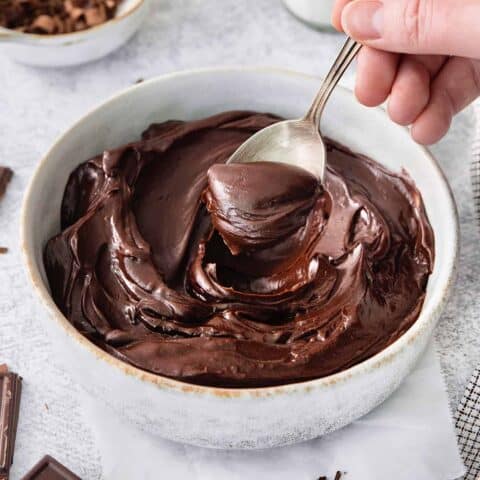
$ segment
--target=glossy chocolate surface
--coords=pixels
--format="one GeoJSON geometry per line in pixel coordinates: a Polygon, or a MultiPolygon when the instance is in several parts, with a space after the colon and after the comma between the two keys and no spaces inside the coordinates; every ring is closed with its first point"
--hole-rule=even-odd
{"type": "Polygon", "coordinates": [[[72,324],[95,343],[122,360],[155,373],[197,384],[239,387],[277,385],[321,377],[346,369],[382,350],[404,333],[418,317],[424,300],[427,282],[433,266],[433,237],[420,194],[406,173],[395,173],[330,141],[324,189],[308,173],[291,166],[270,163],[223,165],[236,148],[254,132],[278,120],[275,116],[251,112],[227,112],[195,122],[170,121],[149,127],[140,141],[112,150],[81,164],[71,175],[66,188],[61,213],[61,232],[47,243],[43,257],[54,300],[72,324]]]}

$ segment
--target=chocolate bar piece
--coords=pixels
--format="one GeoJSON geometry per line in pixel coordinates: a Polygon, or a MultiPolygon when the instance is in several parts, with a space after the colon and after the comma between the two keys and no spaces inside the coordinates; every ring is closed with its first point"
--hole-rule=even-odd
{"type": "Polygon", "coordinates": [[[10,468],[13,462],[13,458],[20,403],[21,389],[21,377],[14,373],[8,371],[8,368],[4,365],[0,365],[0,480],[7,480],[10,468]]]}
{"type": "Polygon", "coordinates": [[[49,455],[45,455],[21,480],[81,480],[80,478],[55,459],[49,455]]]}
{"type": "Polygon", "coordinates": [[[13,171],[10,168],[6,167],[1,167],[0,165],[0,198],[5,194],[6,190],[7,187],[13,175],[13,171]]]}

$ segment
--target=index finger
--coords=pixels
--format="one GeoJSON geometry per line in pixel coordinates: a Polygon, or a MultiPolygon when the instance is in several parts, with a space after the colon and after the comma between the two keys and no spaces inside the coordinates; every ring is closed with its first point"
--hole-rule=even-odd
{"type": "Polygon", "coordinates": [[[352,0],[336,0],[333,8],[332,17],[332,23],[333,25],[337,30],[342,32],[343,30],[341,23],[341,16],[343,8],[352,0]]]}

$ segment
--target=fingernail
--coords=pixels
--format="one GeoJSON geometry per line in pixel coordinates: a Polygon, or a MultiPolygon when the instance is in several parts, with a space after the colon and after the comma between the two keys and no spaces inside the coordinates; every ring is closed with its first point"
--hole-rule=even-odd
{"type": "Polygon", "coordinates": [[[362,0],[356,0],[346,6],[342,14],[342,27],[350,36],[359,41],[377,39],[382,36],[383,28],[383,5],[380,1],[362,0]]]}

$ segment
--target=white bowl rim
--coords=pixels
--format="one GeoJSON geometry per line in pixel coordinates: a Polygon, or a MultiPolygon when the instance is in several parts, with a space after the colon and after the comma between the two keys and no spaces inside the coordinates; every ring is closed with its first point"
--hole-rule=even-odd
{"type": "MultiPolygon", "coordinates": [[[[231,388],[215,387],[193,384],[145,371],[121,360],[108,353],[83,336],[66,318],[58,308],[51,297],[30,254],[25,236],[28,229],[26,222],[30,196],[40,171],[47,162],[52,151],[80,124],[88,121],[99,110],[135,89],[142,88],[147,84],[159,83],[184,76],[191,76],[212,73],[254,73],[273,74],[320,81],[320,77],[273,66],[233,66],[198,68],[178,71],[162,75],[123,89],[92,109],[77,121],[61,135],[57,139],[39,162],[25,192],[21,210],[20,227],[20,241],[22,256],[29,280],[52,317],[67,333],[99,359],[113,366],[124,373],[162,389],[193,394],[207,395],[222,398],[255,398],[276,396],[282,394],[305,393],[344,383],[353,377],[370,371],[389,363],[405,349],[429,325],[437,311],[441,311],[447,301],[454,282],[459,252],[459,225],[458,212],[451,188],[441,168],[434,157],[426,147],[418,145],[433,169],[437,171],[448,193],[447,201],[450,205],[455,227],[452,236],[453,251],[448,263],[444,263],[444,268],[448,268],[448,276],[438,295],[438,302],[431,301],[427,309],[424,303],[419,317],[407,331],[390,345],[373,356],[347,369],[334,374],[316,379],[276,386],[248,388],[231,388]]],[[[397,126],[398,130],[403,132],[411,142],[408,128],[397,126]]],[[[388,117],[384,109],[376,106],[375,110],[388,117]]],[[[349,88],[337,86],[346,93],[352,93],[349,88]]]]}
{"type": "Polygon", "coordinates": [[[10,33],[11,31],[11,40],[13,44],[16,38],[28,41],[30,45],[41,45],[39,44],[46,41],[65,40],[69,43],[75,43],[85,37],[98,31],[115,23],[122,21],[136,11],[147,0],[135,0],[127,10],[120,15],[114,17],[98,25],[87,28],[83,30],[59,34],[41,34],[22,32],[15,30],[2,27],[2,31],[10,33]]]}

